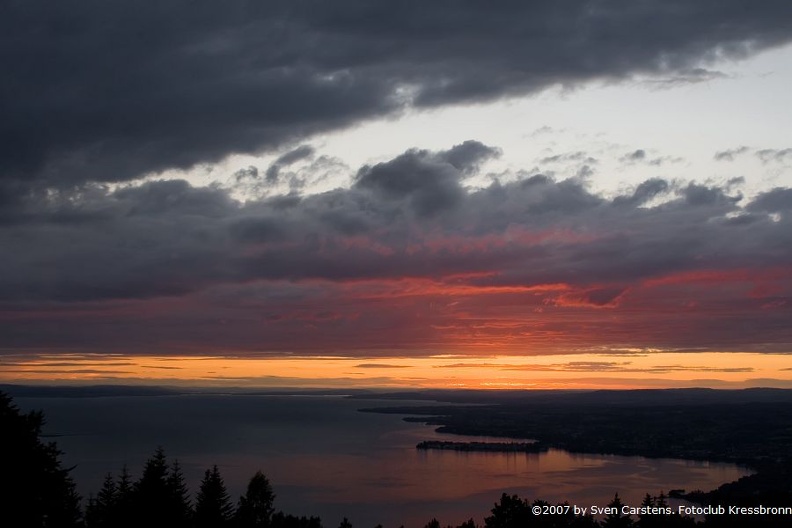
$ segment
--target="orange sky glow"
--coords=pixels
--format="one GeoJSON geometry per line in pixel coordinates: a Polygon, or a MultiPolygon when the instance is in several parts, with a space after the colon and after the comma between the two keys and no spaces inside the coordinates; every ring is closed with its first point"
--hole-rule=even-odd
{"type": "Polygon", "coordinates": [[[394,357],[366,358],[321,356],[304,358],[286,357],[250,358],[76,354],[21,356],[6,356],[0,369],[0,382],[91,384],[111,383],[221,387],[387,388],[558,389],[619,389],[697,387],[729,388],[762,387],[792,388],[792,356],[783,354],[645,352],[624,350],[600,353],[533,356],[480,356],[440,355],[416,358],[394,357]]]}

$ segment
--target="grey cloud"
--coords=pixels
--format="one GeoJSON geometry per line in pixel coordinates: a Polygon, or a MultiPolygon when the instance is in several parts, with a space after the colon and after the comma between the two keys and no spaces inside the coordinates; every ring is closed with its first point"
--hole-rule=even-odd
{"type": "MultiPolygon", "coordinates": [[[[287,157],[288,164],[281,164],[276,161],[269,166],[265,174],[265,179],[248,188],[249,194],[260,195],[262,190],[265,194],[277,184],[286,182],[292,191],[299,191],[307,186],[319,184],[335,176],[346,182],[349,176],[349,167],[339,159],[323,155],[313,158],[313,148],[311,153],[300,157],[299,161],[304,160],[308,162],[296,167],[292,167],[299,159],[287,157]]],[[[301,152],[307,154],[307,149],[301,152]]]]}
{"type": "Polygon", "coordinates": [[[792,211],[792,189],[788,188],[776,188],[759,194],[747,207],[748,211],[761,212],[776,213],[792,211]]]}
{"type": "Polygon", "coordinates": [[[684,197],[687,203],[693,206],[703,206],[721,204],[732,204],[736,203],[742,199],[742,195],[731,196],[723,189],[716,187],[712,187],[699,184],[691,183],[681,189],[681,193],[684,197]]]}
{"type": "Polygon", "coordinates": [[[681,157],[669,156],[662,156],[655,158],[649,160],[648,163],[653,166],[660,166],[664,165],[668,163],[679,163],[685,160],[681,157]]]}
{"type": "Polygon", "coordinates": [[[735,148],[717,152],[715,153],[714,158],[717,161],[733,161],[738,156],[745,153],[750,150],[748,146],[742,146],[735,148]]]}
{"type": "Polygon", "coordinates": [[[306,144],[298,147],[285,153],[278,157],[275,163],[281,165],[289,165],[301,160],[312,157],[316,150],[311,146],[306,144]]]}
{"type": "Polygon", "coordinates": [[[376,3],[353,0],[197,3],[189,0],[166,0],[152,4],[109,1],[79,4],[34,0],[4,3],[0,11],[0,64],[6,80],[0,90],[0,202],[17,203],[41,187],[70,187],[88,181],[120,182],[148,173],[215,162],[231,154],[271,151],[316,133],[348,126],[366,119],[395,114],[406,108],[477,102],[533,93],[555,85],[570,86],[597,79],[622,80],[638,75],[704,78],[712,75],[700,66],[720,58],[742,57],[791,41],[792,4],[780,1],[755,3],[747,0],[656,0],[627,4],[609,1],[592,4],[586,0],[482,3],[477,1],[376,3]]]}
{"type": "Polygon", "coordinates": [[[646,151],[642,149],[638,149],[634,151],[626,154],[621,158],[622,161],[627,162],[643,161],[646,157],[646,151]]]}
{"type": "Polygon", "coordinates": [[[575,172],[575,177],[583,181],[589,178],[595,174],[595,171],[588,165],[583,165],[575,172]]]}
{"type": "Polygon", "coordinates": [[[449,150],[439,153],[438,158],[445,161],[458,170],[464,173],[471,173],[476,171],[481,163],[492,158],[499,157],[501,153],[500,149],[491,147],[474,140],[468,140],[460,144],[454,146],[449,150]]]}
{"type": "Polygon", "coordinates": [[[269,184],[276,184],[279,179],[281,166],[277,164],[273,164],[266,170],[266,182],[269,184]]]}
{"type": "Polygon", "coordinates": [[[645,163],[652,166],[661,166],[670,163],[678,163],[684,161],[683,158],[672,156],[659,156],[650,158],[645,149],[637,149],[637,150],[627,153],[620,158],[619,161],[624,164],[645,163]]]}
{"type": "Polygon", "coordinates": [[[234,173],[233,177],[236,182],[240,182],[246,180],[256,180],[259,175],[259,171],[257,167],[251,165],[245,168],[240,169],[234,173]]]}
{"type": "Polygon", "coordinates": [[[257,216],[253,217],[244,217],[234,221],[229,226],[229,232],[239,241],[245,243],[256,243],[265,242],[282,241],[287,239],[287,231],[284,227],[282,220],[276,216],[257,216]]]}
{"type": "Polygon", "coordinates": [[[113,197],[125,208],[126,215],[133,216],[149,216],[166,214],[171,215],[175,214],[189,216],[218,217],[226,215],[233,206],[233,202],[224,191],[211,187],[194,187],[184,180],[160,180],[145,183],[139,186],[123,188],[113,193],[113,197]]]}
{"type": "Polygon", "coordinates": [[[631,196],[618,196],[613,200],[614,205],[623,205],[638,206],[669,190],[669,184],[664,180],[655,178],[647,180],[638,185],[631,196]]]}
{"type": "Polygon", "coordinates": [[[539,159],[539,163],[543,164],[565,162],[583,162],[589,164],[594,164],[599,163],[597,159],[592,157],[581,151],[571,152],[547,156],[539,159]]]}
{"type": "Polygon", "coordinates": [[[665,78],[653,79],[646,81],[649,85],[659,88],[671,88],[683,85],[697,84],[730,77],[722,72],[710,70],[705,68],[691,68],[693,69],[681,70],[675,75],[665,78]]]}
{"type": "Polygon", "coordinates": [[[755,153],[763,163],[776,162],[783,162],[788,159],[792,159],[792,148],[788,148],[784,149],[765,149],[759,150],[755,153]]]}
{"type": "Polygon", "coordinates": [[[355,187],[361,189],[369,189],[386,198],[400,200],[407,199],[415,211],[421,215],[428,215],[453,206],[463,199],[464,192],[460,183],[463,173],[449,161],[449,157],[456,158],[458,163],[471,161],[470,152],[460,150],[456,147],[457,151],[451,150],[434,155],[427,151],[413,149],[390,161],[372,166],[365,166],[358,172],[355,187]]]}
{"type": "Polygon", "coordinates": [[[479,285],[565,283],[580,285],[586,293],[578,299],[591,305],[611,305],[631,281],[691,269],[792,264],[790,232],[789,189],[780,188],[763,194],[741,207],[740,197],[721,187],[696,184],[675,187],[660,179],[647,180],[629,194],[607,199],[591,191],[579,179],[556,180],[542,174],[469,192],[460,185],[465,175],[447,161],[448,151],[411,150],[387,162],[359,169],[353,187],[310,196],[281,196],[239,203],[217,187],[194,187],[182,180],[156,181],[112,191],[92,183],[78,191],[43,196],[29,204],[17,220],[0,229],[0,244],[16,248],[0,262],[0,298],[10,301],[144,298],[198,291],[212,285],[247,281],[320,278],[330,281],[395,276],[436,276],[445,274],[497,271],[492,275],[470,280],[479,285]],[[660,206],[645,207],[647,201],[662,193],[669,195],[660,206]],[[749,215],[751,222],[734,222],[732,216],[749,215]],[[494,243],[514,238],[511,244],[494,243]]]}
{"type": "Polygon", "coordinates": [[[279,182],[282,168],[289,166],[301,160],[309,158],[313,156],[315,152],[314,147],[307,145],[302,145],[279,156],[270,166],[266,172],[266,184],[273,185],[279,182]]]}
{"type": "Polygon", "coordinates": [[[545,125],[538,128],[531,132],[528,136],[534,138],[543,135],[550,134],[561,131],[547,125],[545,125]]]}

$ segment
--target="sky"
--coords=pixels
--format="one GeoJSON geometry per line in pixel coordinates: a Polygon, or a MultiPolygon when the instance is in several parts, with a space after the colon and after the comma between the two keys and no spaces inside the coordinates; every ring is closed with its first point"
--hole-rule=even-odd
{"type": "Polygon", "coordinates": [[[486,388],[792,387],[792,104],[792,4],[785,1],[710,0],[416,1],[273,1],[50,2],[35,0],[0,3],[0,265],[0,381],[280,386],[463,387],[486,388]]]}

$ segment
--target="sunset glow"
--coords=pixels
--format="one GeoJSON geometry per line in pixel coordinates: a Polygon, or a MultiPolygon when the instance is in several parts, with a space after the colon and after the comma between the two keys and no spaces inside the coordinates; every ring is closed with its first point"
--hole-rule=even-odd
{"type": "Polygon", "coordinates": [[[584,389],[606,388],[615,389],[696,387],[739,388],[754,386],[792,388],[792,359],[789,355],[746,353],[665,353],[653,351],[615,351],[611,353],[540,356],[431,356],[422,358],[388,357],[377,358],[335,357],[284,358],[272,357],[266,359],[180,356],[169,357],[80,355],[67,355],[9,358],[5,361],[0,382],[21,381],[39,384],[62,382],[74,384],[128,383],[210,387],[285,388],[365,388],[584,389]]]}

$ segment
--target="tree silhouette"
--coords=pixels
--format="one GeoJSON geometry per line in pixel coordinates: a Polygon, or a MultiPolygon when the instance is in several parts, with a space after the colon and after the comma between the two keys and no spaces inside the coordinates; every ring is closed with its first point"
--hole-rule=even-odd
{"type": "Polygon", "coordinates": [[[242,528],[268,528],[271,524],[274,511],[273,507],[275,496],[270,483],[266,476],[259,470],[251,479],[249,483],[245,494],[240,499],[235,518],[237,525],[242,528]]]}
{"type": "MultiPolygon", "coordinates": [[[[638,520],[635,524],[637,527],[644,528],[654,528],[663,525],[657,523],[662,523],[664,515],[660,515],[649,513],[641,513],[638,520]]],[[[650,509],[658,506],[654,498],[647,492],[640,506],[643,508],[650,509]]]]}
{"type": "Polygon", "coordinates": [[[601,524],[603,528],[628,528],[634,526],[633,520],[629,516],[621,514],[621,511],[623,504],[617,492],[613,500],[606,506],[615,510],[608,514],[601,524]]]}
{"type": "Polygon", "coordinates": [[[163,447],[158,447],[153,456],[145,464],[142,477],[135,483],[133,497],[135,517],[139,524],[149,524],[164,521],[167,516],[170,500],[167,480],[168,474],[168,466],[163,447]]]}
{"type": "Polygon", "coordinates": [[[63,528],[76,527],[81,524],[80,499],[75,490],[75,485],[69,475],[69,470],[62,468],[59,458],[61,454],[54,443],[43,443],[40,439],[44,418],[41,412],[21,413],[8,395],[0,391],[0,428],[4,445],[0,453],[0,466],[2,473],[0,480],[0,525],[18,528],[63,528]]]}
{"type": "Polygon", "coordinates": [[[85,521],[88,528],[108,528],[115,527],[115,521],[118,497],[118,490],[113,475],[109,472],[105,478],[103,485],[96,497],[90,500],[86,509],[85,521]]]}
{"type": "Polygon", "coordinates": [[[150,524],[156,524],[176,528],[189,526],[191,513],[187,496],[187,490],[183,483],[183,477],[177,463],[174,471],[169,465],[163,449],[159,447],[151,458],[145,464],[142,476],[134,485],[131,496],[131,511],[135,526],[150,524]]]}
{"type": "Polygon", "coordinates": [[[205,474],[200,486],[196,501],[195,516],[195,528],[220,528],[228,525],[232,518],[233,508],[223,480],[216,465],[210,470],[206,470],[205,474]]]}
{"type": "Polygon", "coordinates": [[[133,526],[134,490],[131,476],[125,464],[117,481],[116,492],[116,502],[114,511],[112,516],[113,524],[111,525],[115,528],[129,528],[133,526]]]}
{"type": "Polygon", "coordinates": [[[318,517],[307,517],[303,516],[299,517],[281,512],[273,513],[271,520],[271,528],[322,528],[321,519],[318,517]]]}
{"type": "Polygon", "coordinates": [[[521,499],[516,495],[508,495],[504,492],[501,497],[500,502],[495,504],[491,511],[492,515],[485,518],[485,528],[521,528],[531,525],[533,515],[527,502],[521,499]]]}
{"type": "Polygon", "coordinates": [[[182,471],[178,460],[173,460],[167,480],[167,486],[169,490],[170,498],[169,515],[172,521],[173,528],[180,528],[187,527],[191,524],[192,510],[189,497],[189,491],[186,485],[182,471]]]}

